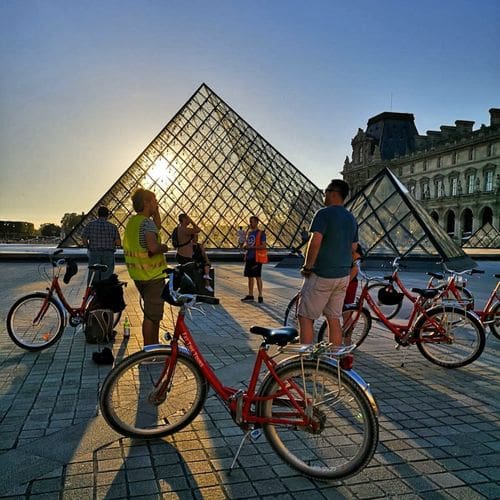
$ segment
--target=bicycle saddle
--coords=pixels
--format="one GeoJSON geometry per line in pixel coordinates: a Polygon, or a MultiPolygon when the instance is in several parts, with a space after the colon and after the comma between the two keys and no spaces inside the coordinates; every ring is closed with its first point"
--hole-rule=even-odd
{"type": "Polygon", "coordinates": [[[417,294],[426,299],[430,299],[436,297],[440,292],[440,290],[434,288],[428,289],[412,288],[411,291],[417,294]]]}
{"type": "Polygon", "coordinates": [[[425,273],[430,276],[439,280],[443,280],[444,278],[443,274],[439,273],[429,272],[425,273]]]}
{"type": "Polygon", "coordinates": [[[250,327],[250,332],[254,334],[261,335],[264,339],[267,344],[275,344],[280,346],[284,346],[289,343],[294,341],[298,335],[297,329],[290,327],[269,328],[265,327],[255,326],[250,327]]]}

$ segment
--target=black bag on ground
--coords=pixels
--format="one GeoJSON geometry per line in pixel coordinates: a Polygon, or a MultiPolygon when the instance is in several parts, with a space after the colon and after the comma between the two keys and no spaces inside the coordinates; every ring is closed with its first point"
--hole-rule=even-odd
{"type": "Polygon", "coordinates": [[[98,307],[102,309],[109,309],[115,312],[120,312],[124,310],[126,306],[124,299],[123,286],[116,274],[113,274],[108,278],[97,282],[93,285],[96,293],[97,303],[98,307]]]}
{"type": "Polygon", "coordinates": [[[84,328],[85,337],[87,342],[91,344],[106,344],[111,342],[114,338],[113,331],[113,324],[114,314],[112,310],[108,309],[94,309],[96,310],[89,311],[87,317],[84,328]]]}

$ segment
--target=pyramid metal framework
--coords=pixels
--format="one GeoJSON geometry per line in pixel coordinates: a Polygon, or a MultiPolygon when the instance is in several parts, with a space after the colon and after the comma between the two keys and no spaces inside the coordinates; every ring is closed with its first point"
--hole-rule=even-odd
{"type": "Polygon", "coordinates": [[[301,227],[308,227],[313,215],[323,204],[323,197],[320,190],[206,85],[202,84],[187,102],[109,190],[95,205],[59,246],[64,247],[83,246],[81,235],[84,227],[97,217],[98,206],[107,206],[112,215],[110,221],[117,225],[122,236],[128,219],[133,213],[131,194],[140,187],[154,191],[159,202],[163,229],[162,240],[166,242],[177,223],[179,213],[187,213],[202,229],[200,240],[208,248],[234,248],[237,244],[236,234],[240,225],[247,229],[249,216],[256,214],[266,232],[268,246],[272,248],[290,248],[299,245],[301,227]]]}
{"type": "Polygon", "coordinates": [[[435,260],[453,261],[459,264],[468,264],[472,262],[465,253],[432,218],[411,195],[408,190],[389,169],[385,168],[367,183],[365,187],[350,199],[346,206],[355,216],[359,225],[359,238],[370,257],[381,257],[392,258],[398,256],[402,258],[429,258],[435,260]]]}
{"type": "Polygon", "coordinates": [[[491,223],[486,223],[471,236],[463,246],[463,248],[481,248],[500,249],[500,233],[491,223]]]}

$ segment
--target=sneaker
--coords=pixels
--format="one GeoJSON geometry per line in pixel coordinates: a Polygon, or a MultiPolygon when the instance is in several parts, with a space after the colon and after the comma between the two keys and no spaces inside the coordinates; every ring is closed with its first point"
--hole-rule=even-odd
{"type": "Polygon", "coordinates": [[[340,359],[340,367],[345,370],[351,370],[353,366],[354,358],[353,354],[348,354],[346,355],[340,359]]]}
{"type": "Polygon", "coordinates": [[[263,298],[264,297],[260,296],[258,298],[258,303],[263,303],[263,298]]]}
{"type": "Polygon", "coordinates": [[[203,274],[203,279],[208,280],[210,280],[211,282],[212,279],[209,275],[205,274],[204,276],[203,274]]]}
{"type": "Polygon", "coordinates": [[[111,350],[109,348],[105,347],[101,352],[94,352],[92,355],[92,359],[96,364],[103,365],[112,365],[114,361],[114,357],[111,350]]]}
{"type": "Polygon", "coordinates": [[[205,291],[206,290],[211,293],[215,290],[209,285],[206,285],[205,287],[205,291]]]}
{"type": "Polygon", "coordinates": [[[240,300],[243,302],[250,301],[254,301],[254,296],[252,295],[246,295],[245,297],[240,300]]]}

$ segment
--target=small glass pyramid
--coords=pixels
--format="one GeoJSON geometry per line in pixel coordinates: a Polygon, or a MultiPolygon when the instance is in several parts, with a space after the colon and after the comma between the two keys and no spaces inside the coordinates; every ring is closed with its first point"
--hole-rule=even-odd
{"type": "Polygon", "coordinates": [[[487,223],[475,232],[467,241],[463,246],[465,248],[481,248],[500,249],[500,233],[491,223],[487,223]]]}
{"type": "Polygon", "coordinates": [[[359,239],[370,257],[391,258],[395,257],[408,258],[429,258],[436,262],[440,260],[456,262],[462,265],[475,265],[465,253],[421,206],[413,197],[408,190],[389,169],[385,168],[367,183],[365,187],[353,196],[345,206],[352,211],[359,224],[359,239]]]}

